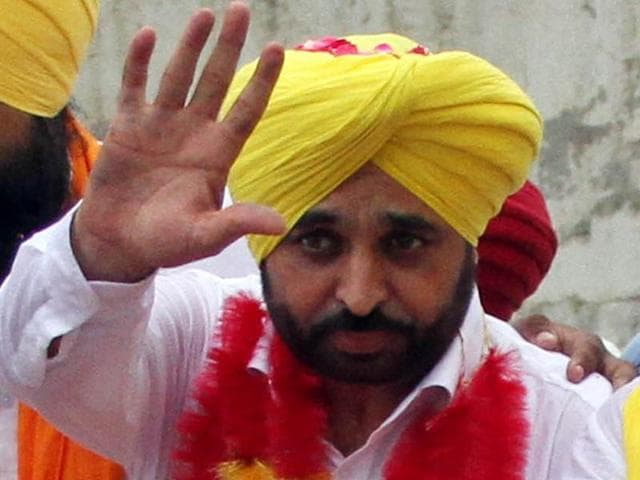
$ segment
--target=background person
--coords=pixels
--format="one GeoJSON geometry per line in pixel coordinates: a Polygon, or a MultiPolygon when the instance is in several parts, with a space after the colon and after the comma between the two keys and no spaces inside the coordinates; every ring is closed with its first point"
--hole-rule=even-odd
{"type": "Polygon", "coordinates": [[[629,343],[625,348],[623,354],[623,358],[627,361],[632,363],[636,368],[640,368],[640,334],[637,334],[629,343]]]}
{"type": "Polygon", "coordinates": [[[478,257],[476,276],[481,302],[486,311],[492,315],[508,322],[525,300],[535,292],[549,270],[556,254],[558,243],[556,234],[542,193],[532,182],[527,181],[522,188],[507,198],[498,215],[489,222],[485,231],[479,240],[477,249],[478,257]]]}
{"type": "MultiPolygon", "coordinates": [[[[77,120],[68,105],[75,81],[98,22],[98,0],[69,0],[64,2],[0,0],[0,50],[3,54],[0,67],[0,208],[0,281],[9,273],[16,250],[22,241],[54,221],[79,200],[86,186],[89,173],[98,154],[99,146],[93,137],[77,120]]],[[[72,442],[51,426],[34,410],[20,404],[18,418],[18,475],[21,480],[81,479],[94,480],[119,479],[124,476],[121,468],[72,442]]],[[[9,448],[15,448],[15,417],[11,414],[5,414],[7,438],[1,440],[9,448]]],[[[15,465],[14,455],[5,466],[15,465]]]]}

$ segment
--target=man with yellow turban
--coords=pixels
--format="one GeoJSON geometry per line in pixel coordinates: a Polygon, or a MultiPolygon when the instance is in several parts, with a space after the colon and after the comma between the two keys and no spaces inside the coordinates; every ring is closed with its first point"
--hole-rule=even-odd
{"type": "MultiPolygon", "coordinates": [[[[82,196],[88,179],[88,174],[98,153],[98,144],[88,131],[76,120],[67,105],[81,64],[97,24],[98,0],[78,0],[63,2],[1,0],[0,5],[0,50],[2,54],[0,65],[0,202],[2,227],[0,231],[0,281],[8,274],[18,245],[23,239],[52,222],[82,196]]],[[[18,478],[24,480],[81,479],[119,479],[124,476],[121,468],[72,442],[56,430],[34,411],[20,404],[18,418],[18,478]]]]}
{"type": "Polygon", "coordinates": [[[143,479],[510,479],[564,478],[568,448],[583,419],[611,392],[609,383],[593,375],[577,386],[564,379],[567,358],[534,348],[503,322],[484,314],[474,282],[475,244],[508,195],[522,186],[541,143],[542,121],[532,102],[509,77],[486,61],[466,52],[432,53],[414,41],[393,34],[320,39],[284,52],[278,44],[267,44],[258,61],[234,73],[248,25],[248,8],[233,1],[225,16],[218,41],[188,101],[197,61],[214,23],[212,11],[202,9],[193,16],[167,68],[153,103],[145,101],[147,69],[155,41],[154,30],[145,27],[131,40],[117,111],[82,205],[20,247],[15,270],[0,291],[1,328],[12,335],[0,341],[0,373],[15,394],[29,402],[80,441],[124,465],[130,478],[143,479]],[[162,270],[215,254],[245,233],[262,275],[228,280],[200,271],[162,270]],[[236,203],[221,209],[227,179],[236,203]],[[53,339],[62,336],[58,350],[48,356],[53,339]]]}

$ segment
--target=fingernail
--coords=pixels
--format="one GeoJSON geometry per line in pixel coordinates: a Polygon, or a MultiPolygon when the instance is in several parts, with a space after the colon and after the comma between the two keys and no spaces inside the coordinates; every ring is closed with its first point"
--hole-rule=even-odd
{"type": "Polygon", "coordinates": [[[537,344],[544,348],[556,348],[558,341],[558,337],[553,332],[543,331],[537,335],[536,340],[537,344]]]}
{"type": "Polygon", "coordinates": [[[573,363],[570,363],[569,370],[569,380],[573,382],[580,382],[584,377],[584,373],[585,375],[584,369],[581,365],[573,363]]]}

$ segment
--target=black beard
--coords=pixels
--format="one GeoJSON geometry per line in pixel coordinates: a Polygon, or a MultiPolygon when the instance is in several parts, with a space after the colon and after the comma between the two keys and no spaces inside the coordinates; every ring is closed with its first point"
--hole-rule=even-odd
{"type": "Polygon", "coordinates": [[[261,274],[265,301],[276,330],[297,358],[319,375],[343,382],[375,385],[394,382],[416,383],[434,368],[447,350],[457,334],[466,314],[472,296],[475,274],[475,265],[472,246],[468,246],[453,296],[430,325],[423,326],[414,318],[391,318],[377,308],[365,317],[356,316],[346,309],[326,317],[308,330],[301,329],[301,321],[292,315],[287,305],[275,301],[266,267],[261,264],[261,274]],[[343,331],[381,331],[394,332],[402,337],[406,346],[402,352],[355,355],[345,353],[330,347],[328,340],[331,335],[343,331]]]}
{"type": "Polygon", "coordinates": [[[68,195],[71,169],[67,151],[67,135],[66,126],[67,110],[65,109],[53,119],[34,117],[29,145],[20,147],[0,156],[0,281],[4,279],[8,273],[21,240],[56,220],[68,195]]]}

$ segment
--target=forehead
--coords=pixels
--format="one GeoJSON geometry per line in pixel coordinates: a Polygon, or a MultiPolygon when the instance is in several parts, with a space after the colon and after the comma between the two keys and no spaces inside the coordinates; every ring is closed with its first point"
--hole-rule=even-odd
{"type": "Polygon", "coordinates": [[[310,209],[308,213],[323,211],[329,212],[346,221],[350,219],[377,220],[388,218],[389,214],[402,214],[422,217],[433,225],[448,231],[455,232],[438,214],[421,200],[390,176],[372,164],[366,164],[323,200],[310,209]]]}
{"type": "Polygon", "coordinates": [[[8,151],[16,147],[25,146],[29,141],[34,117],[0,102],[0,151],[8,151]]]}

